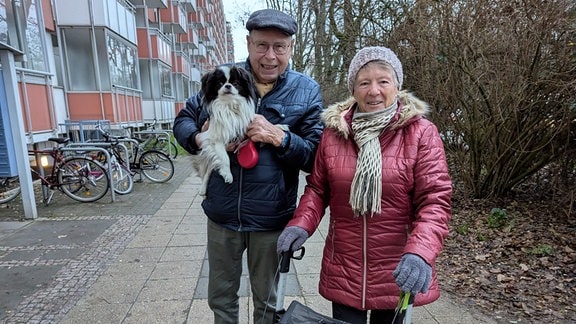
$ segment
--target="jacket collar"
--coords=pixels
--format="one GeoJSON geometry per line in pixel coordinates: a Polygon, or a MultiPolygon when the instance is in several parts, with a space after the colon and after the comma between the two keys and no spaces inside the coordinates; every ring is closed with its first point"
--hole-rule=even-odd
{"type": "MultiPolygon", "coordinates": [[[[332,129],[347,139],[351,131],[350,127],[353,114],[357,103],[354,97],[350,97],[344,101],[337,103],[331,105],[324,110],[322,114],[322,119],[326,128],[332,129]]],[[[398,97],[398,110],[390,124],[391,129],[401,128],[411,122],[414,117],[425,116],[430,110],[429,105],[425,102],[419,99],[410,92],[404,90],[399,92],[398,97]]]]}

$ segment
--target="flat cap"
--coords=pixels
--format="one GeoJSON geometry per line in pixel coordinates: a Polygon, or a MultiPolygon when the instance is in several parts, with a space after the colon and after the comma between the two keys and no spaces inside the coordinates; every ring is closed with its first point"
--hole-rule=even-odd
{"type": "Polygon", "coordinates": [[[246,27],[248,31],[264,29],[276,29],[281,31],[290,36],[294,35],[297,31],[298,27],[296,21],[292,17],[285,13],[274,9],[264,9],[253,12],[246,23],[246,27]]]}

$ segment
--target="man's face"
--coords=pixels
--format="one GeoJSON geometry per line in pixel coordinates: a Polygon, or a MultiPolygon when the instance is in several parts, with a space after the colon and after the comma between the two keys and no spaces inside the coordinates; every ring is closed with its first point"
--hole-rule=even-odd
{"type": "Polygon", "coordinates": [[[273,29],[267,29],[265,30],[252,30],[247,38],[249,58],[253,73],[258,82],[263,83],[271,83],[276,81],[280,74],[284,72],[288,66],[289,60],[292,54],[293,42],[292,37],[285,34],[280,31],[273,29]]]}

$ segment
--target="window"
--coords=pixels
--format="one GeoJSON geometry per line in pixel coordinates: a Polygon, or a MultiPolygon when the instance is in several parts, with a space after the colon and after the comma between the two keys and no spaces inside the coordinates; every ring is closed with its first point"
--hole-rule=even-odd
{"type": "Polygon", "coordinates": [[[72,29],[62,29],[66,61],[66,71],[68,71],[68,82],[70,90],[77,91],[92,91],[97,90],[96,75],[92,49],[92,38],[90,29],[84,28],[76,28],[72,29]]]}
{"type": "Polygon", "coordinates": [[[23,49],[21,44],[19,35],[20,31],[20,26],[16,24],[16,20],[23,20],[23,17],[18,17],[18,13],[22,13],[22,10],[16,11],[12,5],[11,1],[2,1],[0,4],[0,42],[8,46],[22,51],[23,49]]]}
{"type": "Polygon", "coordinates": [[[111,80],[112,84],[134,89],[138,89],[137,67],[138,62],[136,54],[136,50],[133,46],[129,46],[127,42],[122,41],[110,33],[108,36],[107,46],[111,80]]]}
{"type": "Polygon", "coordinates": [[[47,70],[45,62],[45,43],[42,34],[43,25],[40,20],[42,16],[38,14],[40,7],[36,5],[37,0],[31,0],[21,2],[30,6],[27,8],[23,6],[24,16],[26,18],[25,29],[25,34],[24,41],[26,45],[26,51],[27,61],[23,63],[24,67],[32,70],[45,71],[47,70]]]}
{"type": "Polygon", "coordinates": [[[160,79],[162,92],[162,96],[169,97],[173,96],[172,95],[172,88],[171,84],[172,72],[170,67],[166,65],[162,64],[159,65],[160,71],[160,79]]]}
{"type": "Polygon", "coordinates": [[[6,0],[0,2],[0,42],[22,51],[26,53],[26,61],[20,62],[15,62],[17,66],[33,70],[46,71],[45,54],[45,43],[42,32],[43,28],[40,11],[40,7],[37,4],[39,0],[17,1],[6,0]]]}

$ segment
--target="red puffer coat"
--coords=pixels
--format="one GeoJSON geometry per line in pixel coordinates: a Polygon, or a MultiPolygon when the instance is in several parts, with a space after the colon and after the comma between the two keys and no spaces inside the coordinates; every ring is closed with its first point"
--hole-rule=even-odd
{"type": "Polygon", "coordinates": [[[351,120],[356,104],[353,98],[327,108],[323,114],[325,129],[317,153],[313,171],[307,178],[307,186],[294,216],[287,226],[302,226],[310,235],[316,230],[328,206],[330,210],[330,223],[323,254],[319,288],[321,295],[331,301],[360,309],[392,309],[396,306],[400,292],[392,273],[405,252],[420,255],[433,269],[433,276],[429,291],[425,294],[417,294],[415,306],[431,303],[440,296],[434,264],[448,232],[448,223],[451,217],[451,183],[442,142],[436,126],[422,116],[428,111],[428,106],[410,93],[402,91],[399,96],[399,106],[397,115],[380,137],[383,158],[381,214],[355,217],[349,203],[350,190],[356,167],[358,148],[351,135],[351,120]]]}

